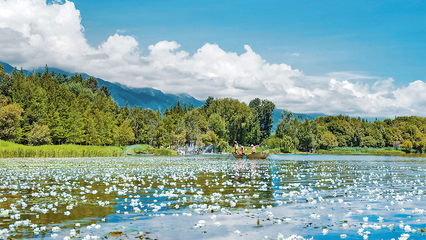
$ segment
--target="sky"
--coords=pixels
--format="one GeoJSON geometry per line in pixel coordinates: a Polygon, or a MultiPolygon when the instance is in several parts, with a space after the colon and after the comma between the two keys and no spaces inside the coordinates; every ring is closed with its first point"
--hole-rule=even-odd
{"type": "Polygon", "coordinates": [[[86,73],[111,82],[116,82],[132,87],[151,87],[167,93],[187,93],[202,101],[210,95],[217,98],[232,97],[248,103],[254,98],[267,99],[275,103],[276,107],[299,113],[322,113],[332,115],[340,114],[365,117],[389,117],[413,115],[426,116],[426,4],[425,0],[415,1],[380,0],[376,1],[268,1],[220,1],[167,1],[163,0],[149,1],[76,0],[71,1],[17,0],[0,0],[0,60],[17,67],[32,70],[46,65],[72,72],[86,73]]]}

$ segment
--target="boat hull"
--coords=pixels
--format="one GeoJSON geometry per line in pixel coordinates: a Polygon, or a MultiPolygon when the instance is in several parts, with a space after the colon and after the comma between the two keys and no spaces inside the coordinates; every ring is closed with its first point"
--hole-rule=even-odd
{"type": "Polygon", "coordinates": [[[233,157],[240,158],[244,158],[245,155],[248,159],[263,159],[267,158],[269,154],[269,150],[265,150],[265,151],[250,154],[242,155],[238,155],[240,154],[231,153],[235,156],[233,157]]]}

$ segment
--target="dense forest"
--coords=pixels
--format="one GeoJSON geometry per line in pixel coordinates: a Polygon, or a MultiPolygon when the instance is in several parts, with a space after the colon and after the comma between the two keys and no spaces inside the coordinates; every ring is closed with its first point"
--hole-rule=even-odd
{"type": "Polygon", "coordinates": [[[12,74],[5,73],[4,69],[0,64],[0,139],[12,142],[31,145],[52,144],[71,144],[103,146],[108,145],[139,144],[148,144],[155,147],[166,147],[175,149],[179,146],[192,145],[202,146],[214,144],[216,150],[221,151],[225,149],[235,140],[244,145],[253,144],[278,149],[282,152],[302,151],[314,152],[318,149],[329,149],[335,147],[388,147],[403,148],[409,151],[414,148],[419,152],[426,151],[426,118],[417,116],[403,117],[381,121],[368,122],[364,119],[339,115],[335,116],[319,117],[314,120],[303,119],[285,109],[274,133],[272,133],[274,103],[267,100],[253,99],[248,105],[235,99],[230,98],[216,99],[210,96],[202,107],[196,108],[191,104],[182,106],[179,101],[162,112],[139,106],[129,106],[119,107],[113,100],[107,87],[99,86],[95,78],[90,77],[85,79],[78,73],[71,76],[49,71],[46,65],[46,72],[34,72],[28,75],[15,69],[12,74]]]}

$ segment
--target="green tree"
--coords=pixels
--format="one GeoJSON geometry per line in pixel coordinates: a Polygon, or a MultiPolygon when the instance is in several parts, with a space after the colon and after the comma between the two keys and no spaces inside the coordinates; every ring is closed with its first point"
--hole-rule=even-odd
{"type": "Polygon", "coordinates": [[[227,150],[228,146],[229,146],[227,142],[222,139],[219,139],[216,144],[216,146],[215,146],[218,152],[223,152],[227,150]]]}
{"type": "Polygon", "coordinates": [[[305,118],[305,121],[301,124],[300,125],[298,135],[299,142],[301,146],[304,151],[308,151],[315,146],[314,138],[315,138],[311,124],[311,122],[307,119],[309,118],[305,118]]]}
{"type": "Polygon", "coordinates": [[[135,140],[135,136],[133,131],[131,127],[130,126],[130,120],[126,120],[116,129],[115,138],[116,142],[120,145],[118,146],[124,145],[127,143],[133,142],[135,140]]]}
{"type": "Polygon", "coordinates": [[[426,147],[426,138],[425,134],[419,132],[419,133],[416,134],[416,137],[413,143],[413,148],[418,150],[417,151],[417,152],[422,153],[423,151],[426,147]]]}
{"type": "Polygon", "coordinates": [[[1,95],[0,96],[0,139],[6,140],[10,140],[15,138],[17,131],[19,127],[19,120],[21,119],[21,115],[23,111],[23,110],[20,105],[15,103],[9,104],[7,98],[1,95]]]}
{"type": "Polygon", "coordinates": [[[279,148],[281,153],[289,153],[293,151],[294,147],[293,140],[291,136],[288,136],[286,135],[282,138],[274,137],[270,138],[265,141],[265,145],[269,148],[270,148],[274,149],[279,148]]]}
{"type": "Polygon", "coordinates": [[[225,139],[227,132],[225,120],[223,119],[222,118],[219,114],[214,113],[212,114],[211,114],[208,121],[209,129],[217,134],[218,137],[222,139],[225,139]]]}
{"type": "Polygon", "coordinates": [[[292,136],[294,140],[293,143],[294,143],[294,147],[293,151],[297,151],[297,146],[299,141],[297,137],[298,134],[297,134],[300,123],[301,115],[296,116],[291,112],[285,109],[284,108],[282,115],[282,117],[277,126],[276,133],[276,137],[280,138],[284,138],[284,136],[292,136]]]}
{"type": "Polygon", "coordinates": [[[207,111],[207,117],[214,113],[218,114],[225,122],[226,126],[226,131],[227,135],[225,140],[230,144],[234,139],[240,143],[245,143],[247,135],[247,131],[250,132],[253,125],[253,119],[254,110],[252,109],[244,103],[242,103],[237,100],[230,98],[225,98],[221,99],[215,99],[211,102],[209,107],[207,111]]]}
{"type": "Polygon", "coordinates": [[[361,141],[361,145],[359,146],[364,147],[377,147],[377,141],[371,136],[365,136],[367,137],[363,137],[361,141]]]}
{"type": "Polygon", "coordinates": [[[85,120],[83,116],[82,109],[78,101],[78,99],[77,99],[71,103],[70,113],[69,116],[69,120],[68,118],[70,128],[68,142],[70,142],[76,144],[80,144],[84,142],[85,140],[85,120]]]}
{"type": "Polygon", "coordinates": [[[50,133],[49,129],[47,125],[41,125],[35,124],[35,125],[30,132],[27,133],[27,137],[29,144],[35,145],[50,144],[51,140],[50,133]]]}
{"type": "Polygon", "coordinates": [[[207,114],[207,117],[210,117],[208,110],[211,104],[214,100],[215,99],[211,96],[207,96],[209,97],[206,99],[205,103],[202,107],[203,111],[207,114]]]}
{"type": "Polygon", "coordinates": [[[55,144],[60,143],[66,140],[67,138],[67,128],[66,124],[63,124],[67,121],[61,119],[60,116],[59,112],[55,111],[53,117],[49,120],[50,124],[49,128],[50,130],[52,139],[55,144]]]}
{"type": "Polygon", "coordinates": [[[273,112],[275,108],[275,104],[268,100],[260,100],[259,98],[255,98],[249,103],[249,107],[253,109],[254,111],[254,119],[255,123],[259,126],[260,132],[260,142],[264,142],[262,141],[270,136],[273,125],[273,112]]]}
{"type": "Polygon", "coordinates": [[[333,148],[338,146],[338,142],[336,136],[332,133],[328,131],[329,132],[326,132],[320,137],[319,144],[321,148],[325,149],[329,150],[327,149],[333,148]]]}
{"type": "Polygon", "coordinates": [[[406,140],[402,143],[404,144],[401,144],[401,148],[403,148],[407,151],[410,152],[413,148],[413,144],[410,140],[406,140]]]}
{"type": "Polygon", "coordinates": [[[11,91],[13,84],[13,78],[7,73],[5,73],[5,71],[4,67],[0,64],[0,95],[2,95],[6,97],[10,102],[12,95],[12,89],[11,91]]]}
{"type": "Polygon", "coordinates": [[[93,77],[89,77],[85,79],[84,84],[84,85],[94,93],[98,88],[98,81],[93,77]]]}

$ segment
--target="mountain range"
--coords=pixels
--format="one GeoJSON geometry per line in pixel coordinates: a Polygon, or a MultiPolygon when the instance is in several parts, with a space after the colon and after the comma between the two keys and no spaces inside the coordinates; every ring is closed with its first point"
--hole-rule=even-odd
{"type": "MultiPolygon", "coordinates": [[[[186,93],[174,94],[166,94],[159,90],[152,88],[132,88],[118,83],[114,83],[95,77],[98,82],[99,87],[103,85],[107,86],[110,92],[112,97],[120,107],[124,107],[127,102],[130,107],[135,105],[144,108],[150,108],[155,111],[157,110],[164,111],[168,106],[169,108],[179,100],[182,106],[186,103],[187,107],[191,102],[195,108],[201,107],[206,102],[203,100],[199,100],[186,93]]],[[[281,119],[282,109],[274,109],[273,116],[274,121],[273,126],[273,130],[275,130],[280,119],[281,119]]],[[[313,113],[309,114],[293,113],[296,115],[301,115],[303,120],[307,118],[311,120],[319,116],[327,116],[321,113],[313,113]]],[[[0,63],[4,68],[6,73],[12,73],[15,68],[7,63],[0,61],[0,63]]],[[[54,72],[64,74],[70,76],[74,74],[55,68],[49,68],[49,72],[54,72]]],[[[33,69],[35,72],[45,72],[44,68],[33,69]]],[[[83,80],[91,76],[82,72],[83,80]]],[[[33,71],[23,70],[26,75],[31,74],[33,71]]]]}
{"type": "MultiPolygon", "coordinates": [[[[137,106],[150,109],[164,111],[168,106],[169,108],[179,100],[182,106],[192,103],[195,108],[200,107],[204,104],[205,101],[199,100],[185,93],[175,94],[166,94],[159,90],[152,88],[131,88],[119,83],[114,83],[95,77],[98,82],[99,88],[103,85],[107,86],[110,92],[112,97],[120,107],[124,107],[128,103],[130,107],[137,106]]],[[[10,64],[0,61],[4,68],[6,73],[12,73],[14,69],[10,64]]],[[[68,75],[69,76],[74,75],[74,73],[70,73],[56,68],[49,68],[49,72],[54,72],[68,75]]],[[[45,72],[44,68],[34,69],[35,72],[45,72]]],[[[83,80],[91,76],[87,74],[82,73],[83,80]]],[[[31,74],[33,71],[23,70],[26,75],[31,74]]]]}

